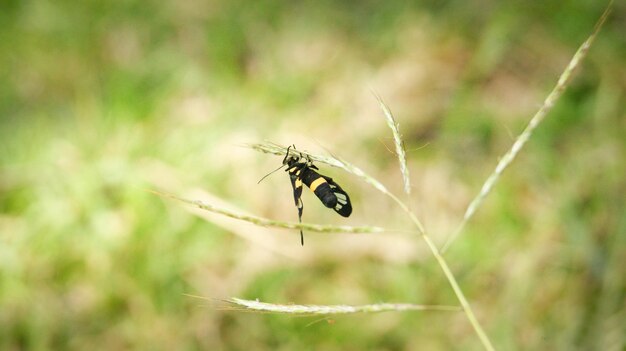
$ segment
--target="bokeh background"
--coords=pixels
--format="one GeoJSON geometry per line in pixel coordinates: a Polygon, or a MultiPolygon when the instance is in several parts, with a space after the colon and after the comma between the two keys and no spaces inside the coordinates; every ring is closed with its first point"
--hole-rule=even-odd
{"type": "MultiPolygon", "coordinates": [[[[413,186],[410,204],[439,245],[461,220],[464,209],[556,82],[572,55],[591,32],[606,4],[602,1],[423,1],[299,1],[28,1],[0,1],[0,350],[126,349],[175,350],[477,350],[482,348],[463,313],[437,312],[386,313],[324,318],[245,313],[224,309],[219,300],[233,296],[278,303],[321,304],[361,304],[381,302],[456,304],[456,300],[439,268],[402,213],[388,199],[347,173],[321,167],[351,193],[355,211],[347,220],[324,208],[312,194],[304,193],[305,222],[382,226],[393,230],[377,235],[305,234],[306,245],[301,248],[297,231],[260,228],[200,213],[147,191],[158,189],[279,220],[296,221],[288,177],[280,171],[257,185],[258,179],[279,165],[281,158],[254,152],[241,144],[269,140],[321,153],[327,149],[366,170],[400,195],[402,184],[390,134],[372,91],[382,96],[395,114],[405,139],[413,186]]],[[[498,349],[623,350],[626,331],[626,108],[626,7],[619,1],[573,83],[445,257],[490,337],[498,349]]]]}

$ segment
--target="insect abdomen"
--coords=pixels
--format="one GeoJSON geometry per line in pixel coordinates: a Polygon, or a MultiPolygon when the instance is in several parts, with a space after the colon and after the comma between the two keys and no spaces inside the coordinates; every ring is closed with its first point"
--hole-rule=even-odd
{"type": "Polygon", "coordinates": [[[334,208],[337,203],[337,198],[332,191],[328,183],[324,182],[315,188],[314,193],[321,201],[326,207],[330,208],[334,208]]]}
{"type": "Polygon", "coordinates": [[[308,169],[303,175],[303,179],[304,184],[308,186],[326,207],[330,208],[334,208],[337,203],[337,199],[327,181],[315,171],[308,169]]]}

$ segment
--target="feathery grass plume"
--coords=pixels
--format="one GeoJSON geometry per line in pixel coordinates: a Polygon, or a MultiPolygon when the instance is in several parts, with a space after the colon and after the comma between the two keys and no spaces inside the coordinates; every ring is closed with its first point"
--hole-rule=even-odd
{"type": "Polygon", "coordinates": [[[406,157],[405,147],[399,129],[399,125],[394,118],[390,110],[379,95],[374,94],[376,97],[385,115],[387,123],[392,132],[394,138],[396,151],[400,165],[400,169],[403,177],[404,186],[404,190],[407,195],[410,195],[411,188],[410,183],[409,171],[407,166],[406,157]]]}
{"type": "Polygon", "coordinates": [[[453,241],[457,239],[466,224],[476,211],[490,192],[505,169],[512,163],[519,152],[529,139],[536,128],[544,119],[554,106],[571,81],[572,74],[586,56],[589,49],[604,23],[610,12],[612,4],[611,1],[596,25],[593,32],[578,49],[572,58],[568,65],[560,76],[556,85],[544,101],[544,103],[532,118],[529,123],[523,131],[517,138],[509,151],[501,158],[492,174],[486,180],[477,196],[473,199],[466,210],[462,221],[458,227],[452,235],[448,237],[441,251],[443,254],[449,248],[453,241]]]}
{"type": "Polygon", "coordinates": [[[285,304],[275,304],[237,298],[234,297],[227,300],[227,302],[253,311],[288,314],[309,315],[349,314],[356,313],[369,313],[391,311],[453,311],[451,312],[461,311],[461,307],[442,305],[420,305],[404,303],[387,303],[363,305],[353,306],[355,305],[307,305],[285,304]]]}
{"type": "Polygon", "coordinates": [[[253,223],[260,226],[269,227],[274,227],[290,229],[300,229],[314,232],[333,233],[380,233],[385,231],[384,228],[369,226],[344,226],[323,225],[304,223],[287,222],[272,220],[256,216],[239,213],[196,200],[185,199],[172,194],[163,193],[155,191],[150,191],[160,196],[174,199],[197,207],[201,209],[220,214],[229,217],[253,223]]]}

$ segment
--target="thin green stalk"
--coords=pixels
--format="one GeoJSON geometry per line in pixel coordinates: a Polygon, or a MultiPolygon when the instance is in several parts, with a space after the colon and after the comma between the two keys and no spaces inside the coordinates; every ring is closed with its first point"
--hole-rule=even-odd
{"type": "Polygon", "coordinates": [[[468,319],[486,350],[495,350],[489,338],[483,329],[480,323],[476,317],[469,303],[447,263],[434,243],[424,230],[421,223],[405,204],[396,197],[391,194],[387,194],[409,215],[410,218],[419,230],[419,234],[426,243],[428,247],[440,266],[462,307],[468,319]]]}
{"type": "Polygon", "coordinates": [[[579,48],[559,78],[557,84],[546,98],[543,104],[530,121],[524,130],[517,138],[509,151],[501,158],[492,174],[486,180],[477,196],[473,199],[466,210],[462,221],[452,235],[448,238],[440,252],[445,253],[452,243],[456,240],[463,230],[466,224],[480,206],[492,189],[503,172],[513,161],[519,152],[527,142],[538,125],[543,121],[547,114],[551,111],[555,104],[567,87],[575,70],[586,56],[589,49],[609,14],[611,9],[612,1],[611,1],[598,22],[593,32],[579,48]]]}

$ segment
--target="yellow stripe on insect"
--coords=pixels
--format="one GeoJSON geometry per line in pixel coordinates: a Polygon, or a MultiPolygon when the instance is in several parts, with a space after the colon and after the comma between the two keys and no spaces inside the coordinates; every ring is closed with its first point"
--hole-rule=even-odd
{"type": "Polygon", "coordinates": [[[314,192],[318,186],[324,183],[326,183],[326,181],[324,178],[320,177],[311,183],[310,187],[311,191],[313,191],[314,192]]]}
{"type": "Polygon", "coordinates": [[[295,187],[298,188],[302,187],[302,183],[303,184],[301,180],[301,178],[300,180],[299,178],[295,180],[295,187]]]}

